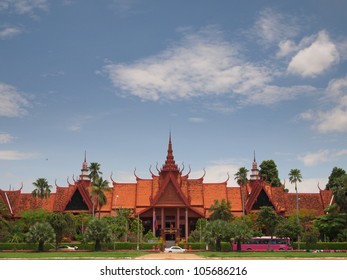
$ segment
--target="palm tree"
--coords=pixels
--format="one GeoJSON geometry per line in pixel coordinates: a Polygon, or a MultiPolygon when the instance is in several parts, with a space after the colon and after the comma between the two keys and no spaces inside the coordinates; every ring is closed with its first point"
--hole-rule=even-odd
{"type": "Polygon", "coordinates": [[[35,182],[31,183],[37,188],[32,191],[32,195],[36,198],[40,198],[41,200],[41,209],[43,205],[43,199],[47,199],[50,196],[51,190],[49,189],[53,187],[47,183],[49,182],[44,178],[38,178],[35,182]]]}
{"type": "MultiPolygon", "coordinates": [[[[100,164],[96,162],[91,162],[89,167],[88,168],[90,172],[89,175],[90,180],[91,178],[92,184],[92,185],[96,185],[95,184],[97,180],[100,176],[103,173],[100,170],[100,164]]],[[[93,210],[92,208],[93,214],[92,212],[93,219],[94,217],[94,198],[94,194],[91,195],[93,196],[92,198],[93,210]]]]}
{"type": "Polygon", "coordinates": [[[89,176],[93,183],[95,183],[98,178],[99,178],[102,173],[100,170],[100,164],[96,162],[91,162],[93,163],[90,163],[89,169],[90,173],[89,176]]]}
{"type": "Polygon", "coordinates": [[[219,220],[230,221],[233,217],[231,210],[231,203],[228,201],[224,199],[222,199],[221,202],[217,200],[215,200],[213,206],[212,204],[208,211],[211,212],[210,219],[211,220],[219,220]]]}
{"type": "Polygon", "coordinates": [[[245,215],[244,194],[244,190],[245,184],[246,186],[248,182],[247,175],[248,171],[245,167],[241,167],[235,175],[235,179],[239,185],[241,189],[242,207],[242,212],[243,216],[245,215]]]}
{"type": "MultiPolygon", "coordinates": [[[[299,202],[297,186],[297,182],[301,182],[302,181],[302,177],[301,172],[299,169],[291,169],[288,175],[290,183],[294,183],[295,184],[296,198],[296,210],[297,222],[299,226],[299,202]]],[[[298,246],[300,246],[299,243],[300,236],[298,234],[298,246]]]]}
{"type": "Polygon", "coordinates": [[[99,210],[99,218],[100,220],[101,208],[101,207],[107,203],[107,198],[105,194],[105,191],[109,191],[111,190],[109,187],[109,182],[101,177],[100,177],[96,179],[92,186],[92,195],[96,195],[98,208],[99,210]]]}

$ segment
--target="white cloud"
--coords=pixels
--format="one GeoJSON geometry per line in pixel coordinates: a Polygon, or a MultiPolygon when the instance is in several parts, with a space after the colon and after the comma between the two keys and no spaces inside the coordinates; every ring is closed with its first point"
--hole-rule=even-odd
{"type": "Polygon", "coordinates": [[[291,60],[288,66],[287,71],[292,74],[296,74],[305,77],[315,77],[320,74],[329,69],[333,65],[338,63],[340,59],[339,53],[336,46],[330,39],[326,31],[321,31],[317,36],[316,40],[309,46],[299,51],[291,60]]]}
{"type": "Polygon", "coordinates": [[[294,36],[298,33],[299,29],[296,22],[296,18],[291,16],[282,14],[272,9],[268,8],[259,12],[259,15],[253,27],[251,32],[254,36],[258,37],[258,42],[263,45],[268,46],[275,44],[277,44],[281,41],[285,40],[294,36]]]}
{"type": "MultiPolygon", "coordinates": [[[[298,183],[298,186],[297,184],[299,194],[302,193],[317,193],[319,192],[319,188],[323,190],[325,189],[325,186],[328,182],[328,178],[324,177],[319,177],[321,178],[303,178],[302,182],[298,183]]],[[[289,180],[287,178],[286,180],[286,187],[289,191],[290,192],[294,194],[295,190],[294,184],[290,184],[289,180]]]]}
{"type": "Polygon", "coordinates": [[[14,87],[10,85],[2,83],[0,83],[0,116],[12,117],[16,117],[21,116],[26,114],[26,110],[23,108],[29,105],[29,101],[14,87]]]}
{"type": "Polygon", "coordinates": [[[189,122],[194,123],[201,123],[205,122],[205,119],[200,117],[190,117],[188,120],[189,122]]]}
{"type": "Polygon", "coordinates": [[[330,104],[330,108],[326,110],[310,110],[301,114],[300,117],[305,120],[313,121],[313,128],[320,132],[324,133],[333,132],[347,132],[347,76],[339,79],[335,79],[331,81],[326,89],[326,95],[324,100],[330,104]]]}
{"type": "MultiPolygon", "coordinates": [[[[235,180],[234,179],[234,175],[238,170],[241,167],[237,165],[228,160],[218,160],[220,161],[210,162],[212,163],[205,168],[206,174],[204,178],[204,182],[207,183],[217,183],[226,181],[228,178],[228,173],[229,175],[228,186],[237,186],[237,184],[235,180]]],[[[204,173],[204,171],[195,171],[191,173],[190,178],[200,178],[204,173]]]]}
{"type": "Polygon", "coordinates": [[[184,37],[179,43],[172,46],[157,55],[143,59],[131,64],[123,64],[109,63],[103,68],[115,87],[120,89],[125,94],[130,94],[145,100],[179,100],[202,96],[225,96],[236,97],[238,103],[243,105],[256,104],[267,105],[293,98],[299,94],[310,92],[315,88],[308,86],[302,86],[282,87],[270,84],[278,71],[244,60],[238,48],[234,45],[222,39],[221,32],[214,27],[208,27],[195,32],[186,32],[184,37]]]}
{"type": "Polygon", "coordinates": [[[304,163],[305,166],[312,166],[317,165],[321,163],[327,162],[331,162],[337,160],[341,157],[347,155],[347,149],[338,150],[334,150],[324,149],[325,150],[320,150],[316,152],[311,153],[307,153],[303,155],[299,155],[298,158],[300,160],[304,163]]]}
{"type": "Polygon", "coordinates": [[[21,160],[32,159],[37,157],[37,155],[33,153],[23,153],[18,151],[10,150],[0,150],[0,160],[21,160]]]}
{"type": "Polygon", "coordinates": [[[8,27],[3,27],[1,31],[0,29],[0,39],[7,39],[17,36],[15,35],[19,35],[22,31],[20,28],[11,26],[6,26],[8,27]]]}
{"type": "Polygon", "coordinates": [[[18,14],[22,15],[26,14],[33,15],[35,10],[41,10],[45,11],[48,10],[48,0],[2,0],[0,3],[0,11],[2,10],[6,10],[13,11],[18,14]]]}
{"type": "Polygon", "coordinates": [[[14,137],[11,135],[7,133],[0,133],[0,144],[4,144],[11,143],[13,141],[14,137]]]}

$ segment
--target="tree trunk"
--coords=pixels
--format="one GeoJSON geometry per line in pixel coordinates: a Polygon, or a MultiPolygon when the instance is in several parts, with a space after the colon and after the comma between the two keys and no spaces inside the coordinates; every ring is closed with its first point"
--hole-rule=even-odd
{"type": "Polygon", "coordinates": [[[222,239],[218,238],[216,240],[216,251],[220,252],[221,250],[221,240],[222,239]]]}
{"type": "Polygon", "coordinates": [[[44,250],[44,242],[43,241],[39,241],[38,247],[38,251],[41,252],[45,251],[44,250]]]}
{"type": "Polygon", "coordinates": [[[96,239],[95,244],[95,251],[101,251],[101,243],[99,239],[96,239]]]}

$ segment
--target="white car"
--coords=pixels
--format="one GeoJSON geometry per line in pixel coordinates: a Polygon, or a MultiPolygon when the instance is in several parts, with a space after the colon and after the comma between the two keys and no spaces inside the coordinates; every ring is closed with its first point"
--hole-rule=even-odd
{"type": "Polygon", "coordinates": [[[76,246],[72,247],[67,245],[61,245],[57,247],[57,250],[62,251],[74,251],[78,249],[78,247],[76,246]]]}
{"type": "Polygon", "coordinates": [[[186,251],[186,250],[178,246],[172,246],[168,248],[165,248],[164,252],[167,253],[182,253],[186,251]]]}

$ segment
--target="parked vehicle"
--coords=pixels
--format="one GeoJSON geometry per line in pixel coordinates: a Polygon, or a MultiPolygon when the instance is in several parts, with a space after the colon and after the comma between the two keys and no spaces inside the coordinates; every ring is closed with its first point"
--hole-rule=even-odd
{"type": "Polygon", "coordinates": [[[57,247],[57,250],[62,251],[74,251],[78,249],[78,248],[79,247],[75,246],[61,245],[57,247]]]}
{"type": "MultiPolygon", "coordinates": [[[[283,238],[264,236],[262,237],[254,237],[251,239],[241,244],[241,251],[283,251],[292,250],[292,247],[290,243],[290,239],[288,238],[283,238]]],[[[233,246],[233,250],[236,251],[237,249],[237,243],[234,241],[232,245],[233,246]]]]}
{"type": "Polygon", "coordinates": [[[185,249],[182,248],[178,246],[172,246],[168,248],[165,248],[164,252],[167,253],[181,253],[185,252],[185,249]]]}

